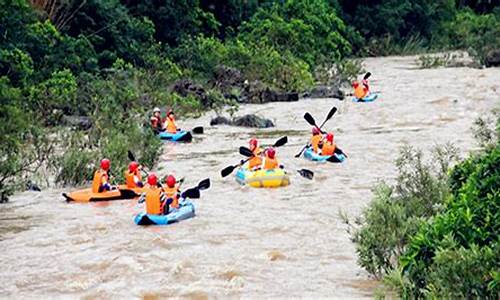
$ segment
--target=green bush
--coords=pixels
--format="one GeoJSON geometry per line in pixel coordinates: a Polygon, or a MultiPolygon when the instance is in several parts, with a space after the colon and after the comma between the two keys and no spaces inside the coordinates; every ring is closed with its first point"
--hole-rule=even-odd
{"type": "Polygon", "coordinates": [[[374,199],[363,212],[361,217],[351,226],[353,240],[356,244],[356,251],[358,255],[358,263],[377,278],[381,278],[399,266],[399,258],[405,250],[410,239],[418,230],[419,226],[428,218],[441,211],[443,205],[449,197],[446,172],[450,163],[456,159],[456,149],[450,146],[435,148],[431,162],[424,162],[422,152],[408,146],[401,149],[400,155],[396,162],[398,173],[396,183],[392,186],[383,183],[376,187],[374,199]]]}
{"type": "Polygon", "coordinates": [[[452,21],[444,23],[444,40],[440,43],[448,44],[453,47],[468,50],[470,54],[476,58],[481,64],[485,64],[487,55],[490,51],[500,49],[500,10],[494,13],[483,15],[477,15],[470,10],[463,10],[458,13],[452,21]]]}
{"type": "Polygon", "coordinates": [[[417,234],[412,238],[407,250],[401,258],[404,275],[408,277],[411,284],[408,290],[411,295],[421,295],[427,292],[434,293],[439,296],[464,297],[482,297],[495,298],[500,291],[498,283],[498,268],[500,261],[498,254],[499,247],[500,217],[500,146],[497,147],[470,159],[454,168],[451,177],[451,185],[454,196],[447,204],[445,211],[430,222],[422,226],[417,234]]]}

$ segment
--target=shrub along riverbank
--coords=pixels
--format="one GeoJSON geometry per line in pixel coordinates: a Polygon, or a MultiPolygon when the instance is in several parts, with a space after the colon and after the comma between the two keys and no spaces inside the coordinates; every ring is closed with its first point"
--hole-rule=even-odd
{"type": "Polygon", "coordinates": [[[2,202],[15,190],[23,187],[26,180],[39,166],[48,164],[58,183],[77,184],[89,179],[98,157],[106,156],[112,159],[115,170],[121,169],[127,164],[126,150],[133,149],[146,164],[152,165],[159,154],[158,142],[147,129],[147,114],[153,106],[172,107],[181,115],[198,114],[207,110],[235,106],[237,101],[264,101],[260,97],[269,92],[305,92],[317,84],[341,84],[357,75],[360,67],[345,58],[458,48],[470,50],[483,64],[492,64],[490,58],[499,47],[500,10],[490,3],[470,1],[378,1],[374,2],[341,0],[285,1],[206,1],[194,0],[166,1],[88,0],[84,1],[0,0],[0,122],[5,125],[0,128],[0,191],[2,202]],[[225,70],[230,78],[240,78],[237,82],[220,82],[220,70],[225,70]],[[66,130],[67,124],[78,124],[71,130],[66,130]],[[333,67],[337,71],[331,76],[326,75],[333,67]]]}
{"type": "Polygon", "coordinates": [[[403,149],[397,163],[399,174],[395,185],[391,186],[384,184],[377,187],[375,197],[357,221],[349,227],[359,256],[359,264],[378,279],[382,279],[386,288],[382,293],[392,290],[406,298],[425,297],[436,298],[496,298],[500,292],[500,258],[498,254],[500,249],[500,142],[500,117],[496,123],[496,129],[487,127],[483,120],[477,121],[480,126],[477,132],[484,149],[450,168],[451,164],[457,161],[456,150],[449,146],[436,149],[431,163],[425,163],[421,152],[410,148],[403,149]]]}

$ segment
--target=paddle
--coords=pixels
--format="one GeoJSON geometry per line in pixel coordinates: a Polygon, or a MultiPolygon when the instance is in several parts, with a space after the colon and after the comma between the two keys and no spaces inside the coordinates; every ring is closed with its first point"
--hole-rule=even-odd
{"type": "Polygon", "coordinates": [[[368,72],[364,75],[363,80],[367,80],[371,75],[371,72],[368,72]]]}
{"type": "Polygon", "coordinates": [[[203,134],[204,132],[204,128],[201,126],[197,126],[199,127],[194,127],[191,131],[195,134],[203,134]]]}
{"type": "Polygon", "coordinates": [[[305,169],[301,169],[296,171],[303,177],[307,179],[312,180],[314,176],[314,174],[311,170],[305,169]]]}
{"type": "MultiPolygon", "coordinates": [[[[313,117],[307,112],[306,113],[304,116],[304,117],[309,124],[319,129],[321,133],[325,133],[320,129],[326,124],[326,122],[332,118],[335,113],[336,113],[337,109],[336,107],[333,107],[329,112],[322,124],[318,127],[313,117]]],[[[306,144],[303,148],[299,153],[295,155],[296,158],[300,157],[305,150],[309,145],[310,144],[306,144]]]]}
{"type": "Polygon", "coordinates": [[[205,179],[199,182],[197,186],[186,190],[181,194],[181,198],[185,198],[196,199],[200,198],[200,191],[208,189],[210,186],[210,179],[208,178],[205,179]]]}
{"type": "MultiPolygon", "coordinates": [[[[239,148],[239,153],[249,158],[235,165],[231,165],[225,168],[221,171],[221,177],[225,177],[229,175],[237,168],[244,164],[251,159],[254,155],[252,151],[248,148],[243,146],[239,148]]],[[[287,135],[279,139],[274,143],[273,147],[279,147],[285,145],[288,141],[287,135]]]]}

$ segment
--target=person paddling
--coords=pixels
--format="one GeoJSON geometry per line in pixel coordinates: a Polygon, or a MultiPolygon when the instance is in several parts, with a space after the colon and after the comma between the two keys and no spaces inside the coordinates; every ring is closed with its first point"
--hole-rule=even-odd
{"type": "Polygon", "coordinates": [[[159,108],[157,107],[155,107],[153,111],[153,115],[150,120],[153,131],[157,134],[162,131],[163,131],[163,122],[161,116],[161,112],[159,108]]]}
{"type": "Polygon", "coordinates": [[[177,127],[175,121],[175,116],[173,111],[171,110],[169,110],[167,114],[167,117],[165,122],[166,130],[169,133],[173,133],[171,134],[177,133],[177,127]]]}
{"type": "Polygon", "coordinates": [[[128,169],[125,173],[126,186],[129,188],[142,188],[144,185],[142,181],[142,179],[140,171],[141,167],[138,162],[134,161],[133,161],[129,163],[128,169]]]}
{"type": "Polygon", "coordinates": [[[251,170],[255,170],[260,168],[262,163],[262,157],[261,157],[263,153],[262,148],[259,147],[259,143],[257,139],[256,138],[252,138],[249,142],[249,149],[253,152],[254,156],[249,160],[248,165],[248,169],[251,170]]]}
{"type": "Polygon", "coordinates": [[[116,188],[116,187],[111,186],[109,182],[110,174],[110,169],[111,163],[109,159],[105,158],[101,160],[100,165],[100,169],[95,172],[94,175],[92,183],[92,192],[95,193],[101,193],[107,191],[109,191],[116,188]]]}
{"type": "Polygon", "coordinates": [[[315,153],[319,153],[319,146],[322,141],[323,138],[320,131],[317,127],[313,127],[312,130],[312,136],[310,142],[312,148],[315,153]]]}
{"type": "Polygon", "coordinates": [[[146,211],[147,214],[157,215],[161,215],[165,214],[165,208],[168,214],[168,209],[169,203],[167,202],[167,198],[161,186],[158,185],[158,179],[155,173],[149,173],[147,180],[148,185],[145,188],[145,192],[141,196],[139,200],[139,204],[145,201],[146,211]]]}
{"type": "MultiPolygon", "coordinates": [[[[165,181],[165,185],[163,187],[163,191],[165,194],[167,201],[163,204],[171,202],[167,200],[171,199],[172,200],[170,206],[175,209],[179,208],[180,188],[178,184],[177,183],[176,178],[172,175],[168,175],[165,181]]],[[[167,212],[168,212],[168,207],[166,208],[167,212]]]]}
{"type": "Polygon", "coordinates": [[[365,78],[361,81],[361,85],[358,81],[354,81],[352,84],[353,89],[354,87],[354,96],[358,99],[362,99],[368,96],[370,92],[368,80],[366,75],[365,78]]]}
{"type": "Polygon", "coordinates": [[[265,150],[265,156],[263,161],[262,168],[265,170],[273,170],[277,168],[282,168],[282,166],[280,166],[278,161],[276,157],[276,150],[272,147],[270,147],[265,150]]]}

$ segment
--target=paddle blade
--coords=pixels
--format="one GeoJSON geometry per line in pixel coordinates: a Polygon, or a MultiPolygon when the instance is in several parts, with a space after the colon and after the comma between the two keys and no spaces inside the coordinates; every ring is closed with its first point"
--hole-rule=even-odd
{"type": "Polygon", "coordinates": [[[211,184],[210,179],[208,178],[205,179],[199,182],[198,187],[199,190],[204,190],[209,188],[211,184]]]}
{"type": "Polygon", "coordinates": [[[204,128],[201,126],[197,127],[194,127],[192,130],[193,133],[196,134],[203,134],[204,132],[204,128]]]}
{"type": "Polygon", "coordinates": [[[288,140],[287,136],[285,136],[279,139],[274,143],[273,147],[279,147],[285,145],[288,141],[288,140]]]}
{"type": "Polygon", "coordinates": [[[336,107],[333,107],[329,112],[326,118],[324,123],[333,117],[334,114],[336,113],[337,109],[336,107]]]}
{"type": "Polygon", "coordinates": [[[370,71],[369,73],[368,71],[363,78],[364,80],[368,79],[371,75],[370,71]]]}
{"type": "Polygon", "coordinates": [[[198,199],[201,197],[200,190],[197,188],[190,188],[192,189],[188,189],[181,194],[182,199],[183,198],[198,199]]]}
{"type": "Polygon", "coordinates": [[[128,151],[128,157],[130,161],[136,161],[134,154],[129,150],[128,151]]]}
{"type": "Polygon", "coordinates": [[[316,126],[316,124],[314,119],[307,111],[304,115],[304,119],[312,126],[316,126]]]}
{"type": "Polygon", "coordinates": [[[311,170],[305,169],[301,169],[296,171],[303,177],[307,179],[312,180],[314,176],[314,174],[311,170]]]}
{"type": "Polygon", "coordinates": [[[308,144],[304,146],[299,153],[295,155],[295,158],[299,158],[308,146],[308,144]]]}
{"type": "Polygon", "coordinates": [[[248,148],[243,146],[242,145],[239,149],[239,153],[244,156],[249,157],[250,157],[254,156],[253,152],[248,148]]]}
{"type": "Polygon", "coordinates": [[[224,177],[228,176],[229,175],[233,172],[236,167],[234,166],[229,166],[227,167],[221,171],[221,176],[224,177]]]}

